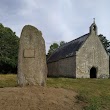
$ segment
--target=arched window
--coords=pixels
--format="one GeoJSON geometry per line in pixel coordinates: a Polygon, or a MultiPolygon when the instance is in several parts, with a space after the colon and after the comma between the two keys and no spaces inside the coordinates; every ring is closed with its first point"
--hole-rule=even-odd
{"type": "Polygon", "coordinates": [[[93,25],[93,30],[96,31],[96,25],[93,25]]]}

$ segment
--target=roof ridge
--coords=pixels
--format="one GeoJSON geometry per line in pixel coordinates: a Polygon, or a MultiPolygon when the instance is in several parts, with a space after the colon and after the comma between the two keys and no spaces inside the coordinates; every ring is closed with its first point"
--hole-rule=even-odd
{"type": "Polygon", "coordinates": [[[75,52],[79,50],[79,49],[83,44],[85,42],[89,35],[89,33],[88,33],[86,34],[85,34],[71,41],[66,43],[57,49],[51,54],[53,55],[49,55],[51,56],[47,59],[47,63],[48,62],[56,61],[62,58],[69,57],[75,55],[75,52]]]}
{"type": "MultiPolygon", "coordinates": [[[[73,41],[69,41],[71,42],[75,41],[89,34],[88,32],[87,34],[85,34],[77,38],[72,40],[73,41]]],[[[68,41],[68,43],[69,43],[69,42],[68,41]]]]}
{"type": "Polygon", "coordinates": [[[73,40],[66,43],[57,49],[54,51],[56,51],[61,48],[72,42],[77,40],[89,34],[88,32],[87,34],[85,34],[75,39],[73,39],[73,40]]]}

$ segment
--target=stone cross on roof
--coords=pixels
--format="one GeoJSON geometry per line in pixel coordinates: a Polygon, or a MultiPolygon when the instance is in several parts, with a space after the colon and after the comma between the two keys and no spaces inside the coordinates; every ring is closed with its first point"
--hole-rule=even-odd
{"type": "Polygon", "coordinates": [[[95,23],[95,18],[93,18],[93,23],[95,23]]]}

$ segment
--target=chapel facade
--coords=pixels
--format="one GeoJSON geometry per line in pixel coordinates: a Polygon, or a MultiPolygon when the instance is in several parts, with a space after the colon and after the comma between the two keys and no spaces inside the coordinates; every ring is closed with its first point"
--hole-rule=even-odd
{"type": "Polygon", "coordinates": [[[95,21],[94,21],[90,27],[89,29],[89,33],[86,34],[80,37],[65,44],[59,48],[47,59],[48,75],[48,76],[55,77],[65,77],[82,78],[108,78],[109,76],[109,57],[100,40],[97,33],[98,29],[96,24],[95,21]]]}

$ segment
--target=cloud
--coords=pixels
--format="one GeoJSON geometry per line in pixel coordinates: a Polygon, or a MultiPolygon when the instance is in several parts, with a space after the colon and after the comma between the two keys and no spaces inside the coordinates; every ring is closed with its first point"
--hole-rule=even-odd
{"type": "Polygon", "coordinates": [[[21,32],[21,31],[24,25],[29,24],[34,26],[41,30],[43,34],[43,36],[46,42],[46,47],[48,51],[50,44],[54,42],[58,42],[62,41],[62,40],[67,42],[76,38],[80,36],[89,32],[89,27],[93,21],[94,16],[96,19],[96,23],[98,27],[98,32],[103,34],[108,37],[106,38],[109,39],[110,39],[110,33],[109,29],[110,27],[110,23],[109,19],[110,19],[109,7],[110,1],[108,0],[82,0],[84,1],[78,0],[9,0],[2,0],[0,4],[0,20],[2,24],[11,28],[16,32],[19,37],[21,32]]]}

